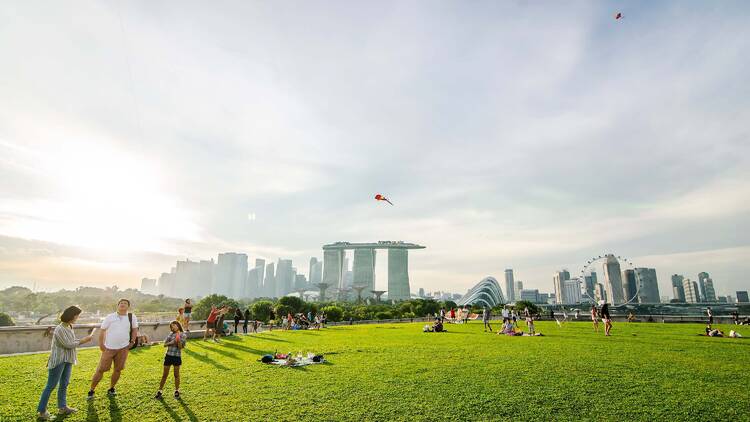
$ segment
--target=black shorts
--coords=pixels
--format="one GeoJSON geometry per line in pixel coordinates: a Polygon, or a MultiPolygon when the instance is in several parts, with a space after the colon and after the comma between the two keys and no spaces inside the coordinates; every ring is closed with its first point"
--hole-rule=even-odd
{"type": "Polygon", "coordinates": [[[165,355],[164,362],[164,366],[181,366],[181,357],[179,356],[165,355]]]}
{"type": "Polygon", "coordinates": [[[207,329],[216,329],[216,322],[207,322],[207,329]]]}

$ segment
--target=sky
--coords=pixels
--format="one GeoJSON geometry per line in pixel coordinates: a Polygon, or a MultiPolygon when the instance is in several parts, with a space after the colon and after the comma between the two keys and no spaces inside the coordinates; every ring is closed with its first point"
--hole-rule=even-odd
{"type": "MultiPolygon", "coordinates": [[[[679,273],[696,280],[698,271],[710,272],[719,295],[750,289],[750,31],[747,2],[647,1],[558,2],[554,1],[305,1],[25,2],[1,1],[0,5],[0,286],[23,285],[47,291],[84,285],[138,287],[142,277],[156,277],[180,259],[209,259],[221,252],[245,252],[251,260],[289,258],[305,274],[310,256],[322,257],[321,245],[337,241],[403,240],[427,246],[409,255],[411,290],[463,292],[488,274],[500,279],[507,267],[528,287],[552,292],[552,273],[564,267],[577,274],[590,257],[611,253],[626,257],[637,266],[656,267],[662,296],[671,296],[670,274],[679,273]],[[377,192],[389,197],[395,206],[373,200],[377,192]]],[[[384,260],[379,258],[377,287],[386,286],[384,260]]]]}

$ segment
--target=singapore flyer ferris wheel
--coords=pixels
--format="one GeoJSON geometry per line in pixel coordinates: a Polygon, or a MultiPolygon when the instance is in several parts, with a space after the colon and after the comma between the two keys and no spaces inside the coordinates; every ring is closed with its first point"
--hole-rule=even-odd
{"type": "Polygon", "coordinates": [[[581,291],[581,297],[593,303],[604,301],[614,306],[637,303],[640,286],[635,273],[635,265],[627,258],[613,254],[603,254],[589,259],[583,267],[580,273],[581,291]],[[603,276],[600,280],[599,273],[603,276]]]}

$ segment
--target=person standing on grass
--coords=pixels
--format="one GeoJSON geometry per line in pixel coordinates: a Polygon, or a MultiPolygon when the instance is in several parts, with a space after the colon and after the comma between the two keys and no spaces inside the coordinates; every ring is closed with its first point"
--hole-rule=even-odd
{"type": "Polygon", "coordinates": [[[183,306],[184,310],[185,323],[183,326],[183,330],[184,328],[185,332],[190,332],[189,325],[191,317],[193,304],[192,306],[192,304],[191,299],[187,298],[183,306]]]}
{"type": "MultiPolygon", "coordinates": [[[[244,335],[248,334],[248,324],[251,317],[251,313],[249,308],[247,308],[244,313],[243,318],[244,316],[243,331],[244,335]]],[[[257,332],[258,331],[254,329],[254,331],[256,331],[257,332]]]]}
{"type": "Polygon", "coordinates": [[[276,317],[275,313],[273,309],[271,309],[269,313],[269,322],[268,326],[269,332],[271,332],[274,324],[275,322],[276,317]]]}
{"type": "MultiPolygon", "coordinates": [[[[243,318],[243,314],[239,307],[235,309],[234,318],[235,325],[234,326],[234,334],[238,334],[238,328],[240,320],[243,318]]],[[[246,326],[245,328],[245,335],[246,333],[246,326]]]]}
{"type": "Polygon", "coordinates": [[[605,334],[605,336],[610,336],[610,333],[612,326],[611,318],[608,307],[608,305],[605,301],[602,306],[600,312],[602,320],[604,324],[605,334]]]}
{"type": "Polygon", "coordinates": [[[484,309],[483,310],[483,314],[484,332],[487,332],[488,327],[491,334],[493,331],[490,324],[491,318],[491,311],[489,307],[485,305],[484,309]]]}
{"type": "Polygon", "coordinates": [[[115,387],[125,366],[129,350],[135,343],[138,327],[138,322],[136,316],[128,312],[130,305],[129,299],[123,299],[118,300],[117,312],[107,315],[101,324],[99,338],[99,347],[102,353],[99,364],[93,377],[87,399],[93,399],[96,387],[102,378],[104,373],[110,370],[114,362],[114,367],[111,377],[108,395],[112,396],[116,395],[115,387]]]}
{"type": "Polygon", "coordinates": [[[70,306],[64,310],[60,317],[61,322],[55,329],[52,336],[51,352],[47,362],[48,374],[47,383],[41,395],[37,410],[37,417],[41,420],[51,420],[52,417],[47,410],[48,401],[53,390],[58,386],[57,399],[58,413],[65,415],[73,413],[78,410],[67,406],[67,392],[73,365],[77,363],[77,346],[92,341],[92,334],[77,340],[71,325],[80,317],[81,309],[75,306],[70,306]]]}
{"type": "Polygon", "coordinates": [[[212,335],[212,339],[216,342],[216,322],[218,317],[219,311],[213,304],[206,321],[206,328],[204,334],[203,341],[207,340],[207,336],[210,332],[212,335]]]}
{"type": "Polygon", "coordinates": [[[598,332],[599,325],[598,320],[598,316],[597,318],[598,311],[596,305],[592,305],[590,313],[591,313],[591,317],[594,329],[597,334],[598,332]]]}
{"type": "Polygon", "coordinates": [[[163,372],[158,391],[155,396],[156,399],[163,399],[162,391],[169,373],[170,367],[173,367],[175,388],[174,395],[176,399],[180,399],[180,368],[182,363],[181,358],[181,351],[185,346],[187,336],[183,333],[183,329],[181,325],[177,320],[170,323],[170,329],[171,333],[164,339],[164,347],[168,348],[164,359],[163,372]]]}
{"type": "Polygon", "coordinates": [[[713,316],[713,312],[710,306],[708,308],[707,306],[706,313],[708,318],[708,322],[709,324],[713,324],[713,320],[714,320],[713,316]]]}
{"type": "Polygon", "coordinates": [[[508,310],[504,305],[503,308],[501,312],[503,320],[503,324],[509,320],[509,312],[508,310]]]}
{"type": "Polygon", "coordinates": [[[184,312],[185,312],[184,308],[179,308],[178,311],[178,317],[177,315],[176,320],[180,323],[182,327],[187,327],[187,317],[186,317],[184,312]]]}

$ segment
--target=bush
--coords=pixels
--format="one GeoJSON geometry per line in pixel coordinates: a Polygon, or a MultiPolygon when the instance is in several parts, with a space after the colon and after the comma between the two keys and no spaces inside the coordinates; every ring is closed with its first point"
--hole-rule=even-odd
{"type": "Polygon", "coordinates": [[[341,321],[343,314],[343,310],[340,306],[330,305],[323,308],[322,310],[326,315],[328,320],[335,322],[341,321]]]}
{"type": "Polygon", "coordinates": [[[375,318],[379,320],[391,319],[393,318],[393,314],[391,312],[385,311],[380,311],[375,314],[375,318]]]}
{"type": "Polygon", "coordinates": [[[274,310],[276,314],[277,320],[281,318],[286,318],[289,313],[293,313],[293,309],[290,307],[286,305],[281,304],[277,304],[276,306],[275,304],[274,310]]]}
{"type": "Polygon", "coordinates": [[[0,312],[0,327],[3,326],[15,326],[15,324],[11,317],[8,314],[0,312]]]}

